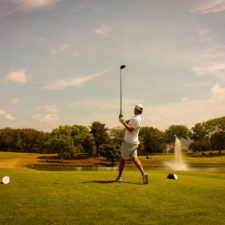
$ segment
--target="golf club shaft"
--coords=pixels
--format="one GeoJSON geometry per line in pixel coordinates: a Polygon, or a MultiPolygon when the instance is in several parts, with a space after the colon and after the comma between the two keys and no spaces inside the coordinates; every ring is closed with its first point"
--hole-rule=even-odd
{"type": "Polygon", "coordinates": [[[122,114],[122,79],[121,68],[120,71],[120,114],[122,114]]]}

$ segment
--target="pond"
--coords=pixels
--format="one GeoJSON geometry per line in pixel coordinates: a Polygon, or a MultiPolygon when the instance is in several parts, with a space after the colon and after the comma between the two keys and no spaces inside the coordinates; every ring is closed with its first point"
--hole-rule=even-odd
{"type": "MultiPolygon", "coordinates": [[[[118,166],[84,166],[64,165],[47,165],[35,164],[37,165],[32,165],[28,166],[29,168],[44,171],[118,171],[118,166]]],[[[191,167],[187,170],[189,171],[193,171],[212,172],[216,172],[225,173],[225,166],[211,167],[204,167],[201,165],[196,165],[195,167],[191,167]]],[[[161,166],[144,166],[144,169],[147,170],[157,171],[162,170],[169,171],[172,170],[167,168],[169,167],[161,166]]],[[[125,166],[124,170],[132,171],[138,169],[134,166],[125,166]]]]}

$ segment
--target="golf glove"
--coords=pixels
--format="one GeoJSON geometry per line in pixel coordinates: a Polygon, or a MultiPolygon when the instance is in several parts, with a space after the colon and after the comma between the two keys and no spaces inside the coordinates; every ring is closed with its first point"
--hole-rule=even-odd
{"type": "Polygon", "coordinates": [[[124,123],[124,119],[122,118],[123,117],[119,118],[119,121],[122,123],[124,123]]]}

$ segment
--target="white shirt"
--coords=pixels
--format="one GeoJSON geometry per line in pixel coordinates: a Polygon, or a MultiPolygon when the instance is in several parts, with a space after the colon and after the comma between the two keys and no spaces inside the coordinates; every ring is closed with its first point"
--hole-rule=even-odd
{"type": "Polygon", "coordinates": [[[135,116],[131,118],[128,124],[129,125],[134,129],[132,132],[129,132],[127,129],[125,134],[124,141],[125,141],[129,143],[135,144],[139,144],[140,143],[138,137],[139,131],[142,123],[142,119],[140,113],[139,115],[135,115],[135,116]]]}

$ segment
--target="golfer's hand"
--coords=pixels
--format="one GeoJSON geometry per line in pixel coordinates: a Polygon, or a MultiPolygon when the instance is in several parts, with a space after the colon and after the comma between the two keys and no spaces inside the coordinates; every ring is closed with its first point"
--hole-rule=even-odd
{"type": "Polygon", "coordinates": [[[122,114],[120,114],[119,117],[119,121],[122,123],[124,123],[124,119],[122,114]]]}

